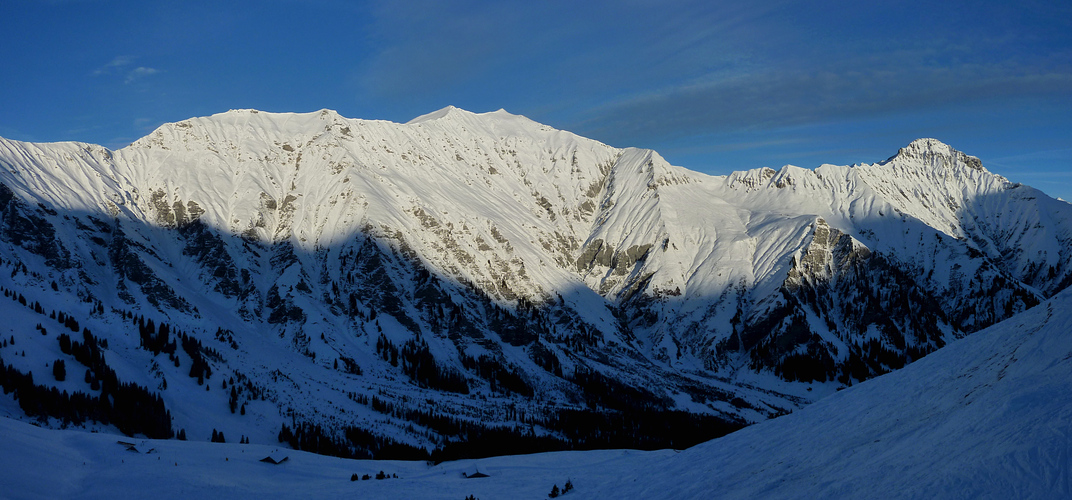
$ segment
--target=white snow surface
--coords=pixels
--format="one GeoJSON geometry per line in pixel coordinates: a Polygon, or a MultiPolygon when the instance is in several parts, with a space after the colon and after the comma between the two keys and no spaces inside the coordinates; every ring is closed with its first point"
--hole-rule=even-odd
{"type": "Polygon", "coordinates": [[[459,499],[471,494],[482,499],[546,497],[554,484],[561,488],[568,479],[576,489],[565,498],[1068,498],[1072,493],[1070,482],[1072,443],[1072,291],[1066,290],[1039,306],[961,340],[904,369],[841,391],[797,412],[682,451],[641,452],[625,450],[553,453],[452,462],[432,466],[427,463],[343,460],[281,449],[290,459],[279,466],[258,461],[279,449],[271,446],[140,440],[79,430],[47,430],[6,418],[0,419],[0,471],[0,495],[6,498],[135,498],[251,497],[292,498],[331,497],[459,499]],[[350,482],[351,473],[375,475],[379,470],[400,478],[350,482]],[[117,440],[132,442],[152,451],[146,454],[128,451],[117,440]],[[461,476],[479,471],[491,477],[467,480],[461,476]]]}

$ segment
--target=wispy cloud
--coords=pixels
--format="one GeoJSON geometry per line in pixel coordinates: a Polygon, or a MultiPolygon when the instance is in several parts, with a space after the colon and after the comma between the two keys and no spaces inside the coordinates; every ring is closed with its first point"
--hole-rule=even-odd
{"type": "Polygon", "coordinates": [[[463,83],[479,77],[495,60],[501,60],[503,52],[516,43],[516,35],[510,31],[517,24],[518,12],[499,4],[480,4],[466,1],[449,3],[424,0],[405,3],[389,2],[380,4],[374,11],[376,20],[374,37],[378,46],[374,54],[366,63],[360,79],[368,91],[378,95],[398,98],[463,83]]]}
{"type": "Polygon", "coordinates": [[[158,69],[147,67],[142,67],[140,66],[128,72],[124,81],[124,83],[128,84],[138,79],[155,74],[159,73],[158,69]]]}
{"type": "Polygon", "coordinates": [[[716,153],[740,151],[770,148],[774,146],[780,146],[804,143],[806,139],[799,137],[791,137],[787,138],[780,138],[749,141],[712,142],[710,143],[696,144],[689,147],[679,147],[673,148],[678,152],[685,154],[706,153],[716,153]]]}
{"type": "Polygon", "coordinates": [[[1072,85],[1072,70],[1031,67],[1002,62],[991,64],[968,64],[946,67],[924,67],[917,64],[868,66],[812,69],[802,68],[772,67],[738,74],[713,75],[709,80],[665,87],[654,91],[617,100],[591,110],[588,119],[578,127],[591,134],[628,140],[643,137],[671,138],[680,135],[748,129],[759,130],[863,117],[875,117],[891,113],[978,102],[1009,97],[1068,95],[1072,85]]]}
{"type": "Polygon", "coordinates": [[[829,123],[849,119],[880,119],[890,114],[973,104],[1012,97],[1072,98],[1072,52],[1055,41],[1069,37],[1051,22],[1029,32],[1008,21],[1024,15],[1024,9],[997,4],[978,11],[940,5],[919,18],[921,2],[858,8],[847,2],[762,1],[746,4],[690,0],[586,2],[566,8],[565,2],[527,2],[505,0],[490,8],[471,0],[436,1],[420,0],[406,4],[384,3],[372,13],[373,50],[358,72],[363,94],[398,103],[428,100],[510,109],[612,143],[635,144],[730,131],[764,131],[783,127],[829,123]],[[965,30],[945,30],[949,23],[973,27],[965,30]]]}
{"type": "Polygon", "coordinates": [[[117,56],[109,62],[99,67],[93,72],[93,76],[115,75],[123,77],[123,83],[129,84],[139,79],[159,73],[159,69],[143,66],[131,67],[134,63],[134,58],[130,56],[117,56]]]}
{"type": "Polygon", "coordinates": [[[1033,151],[1012,155],[988,159],[988,162],[997,163],[1032,161],[1045,160],[1059,160],[1068,162],[1072,167],[1072,148],[1064,148],[1062,149],[1052,149],[1037,151],[1033,151]]]}
{"type": "MultiPolygon", "coordinates": [[[[1017,170],[1015,174],[1018,177],[1040,178],[1045,179],[1072,179],[1072,172],[1067,171],[1045,170],[1032,171],[1030,170],[1017,170]]],[[[1068,184],[1068,182],[1061,182],[1064,184],[1068,184]]]]}
{"type": "Polygon", "coordinates": [[[99,76],[109,74],[119,73],[123,68],[132,64],[133,60],[130,56],[117,56],[106,64],[97,68],[93,73],[94,76],[99,76]]]}

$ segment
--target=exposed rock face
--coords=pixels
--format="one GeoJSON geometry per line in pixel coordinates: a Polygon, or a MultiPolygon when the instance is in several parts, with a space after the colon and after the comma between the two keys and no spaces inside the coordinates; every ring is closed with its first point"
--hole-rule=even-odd
{"type": "Polygon", "coordinates": [[[938,169],[942,169],[961,165],[974,170],[985,172],[980,159],[974,156],[970,156],[934,139],[919,139],[900,149],[896,155],[887,160],[887,162],[900,161],[908,161],[920,163],[927,167],[938,169]]]}

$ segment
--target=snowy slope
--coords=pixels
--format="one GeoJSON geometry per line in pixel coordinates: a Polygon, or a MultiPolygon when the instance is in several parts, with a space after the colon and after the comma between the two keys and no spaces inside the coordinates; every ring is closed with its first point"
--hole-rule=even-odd
{"type": "Polygon", "coordinates": [[[1066,291],[1037,307],[959,341],[904,369],[839,392],[797,412],[682,451],[643,452],[619,450],[543,454],[453,462],[432,466],[422,462],[351,461],[289,451],[290,460],[277,467],[256,461],[275,450],[269,446],[146,441],[150,454],[131,453],[115,443],[115,436],[43,429],[0,418],[0,434],[7,445],[0,451],[1,485],[9,498],[150,496],[164,498],[220,495],[290,497],[354,495],[381,498],[541,498],[570,480],[577,498],[979,498],[1067,498],[1072,492],[1069,477],[1072,407],[1072,291],[1066,291]],[[374,475],[380,470],[400,478],[350,482],[350,474],[374,475]],[[461,474],[480,471],[491,477],[465,480],[461,474]]]}
{"type": "Polygon", "coordinates": [[[1072,447],[1069,426],[1072,409],[1072,292],[1066,290],[1047,303],[959,341],[907,368],[825,398],[803,410],[690,449],[650,467],[646,472],[652,479],[637,486],[620,485],[601,492],[601,496],[656,494],[676,498],[699,498],[714,492],[727,498],[864,497],[878,495],[888,498],[1062,498],[1072,494],[1068,457],[1072,447]]]}
{"type": "MultiPolygon", "coordinates": [[[[345,118],[330,110],[300,114],[240,110],[171,123],[119,151],[78,143],[34,144],[0,139],[0,284],[8,292],[0,310],[14,320],[0,326],[0,337],[19,341],[0,351],[3,360],[55,387],[45,364],[60,359],[83,370],[56,342],[63,325],[48,314],[62,311],[110,343],[103,356],[122,379],[159,392],[175,427],[205,439],[213,428],[271,443],[282,427],[313,422],[335,430],[352,425],[412,446],[433,448],[462,434],[413,417],[413,411],[514,428],[567,439],[555,418],[568,411],[613,414],[641,409],[679,410],[737,423],[757,422],[911,362],[963,336],[1027,309],[1072,284],[1072,206],[987,172],[978,160],[930,138],[915,141],[886,161],[869,165],[760,169],[715,178],[670,165],[653,150],[615,148],[502,111],[478,114],[448,107],[403,124],[345,118]],[[139,322],[150,319],[201,343],[204,351],[153,352],[139,337],[139,322]],[[207,383],[190,374],[196,357],[213,369],[207,383]],[[234,399],[250,413],[241,417],[227,408],[234,399]]],[[[93,391],[77,376],[57,388],[93,391]]]]}

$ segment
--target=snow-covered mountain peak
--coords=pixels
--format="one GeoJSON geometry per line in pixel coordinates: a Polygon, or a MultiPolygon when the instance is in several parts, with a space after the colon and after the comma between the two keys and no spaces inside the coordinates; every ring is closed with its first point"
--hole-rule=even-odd
{"type": "Polygon", "coordinates": [[[979,158],[965,154],[936,139],[930,138],[921,138],[913,141],[907,146],[900,149],[898,153],[884,163],[895,162],[899,160],[903,162],[910,161],[921,162],[925,166],[935,168],[961,166],[980,171],[987,172],[979,158]]]}
{"type": "Polygon", "coordinates": [[[449,105],[436,111],[416,117],[405,123],[411,125],[429,122],[444,119],[470,119],[474,118],[508,120],[521,120],[533,122],[522,115],[513,114],[501,108],[495,111],[483,113],[477,113],[462,109],[452,105],[449,105]]]}
{"type": "Polygon", "coordinates": [[[268,112],[251,109],[240,109],[169,123],[165,123],[148,135],[136,141],[125,149],[136,150],[155,149],[201,151],[207,150],[234,149],[249,146],[251,142],[290,142],[296,137],[312,137],[336,127],[340,130],[356,122],[375,123],[371,121],[347,119],[335,111],[326,109],[303,113],[284,113],[268,112]]]}
{"type": "Polygon", "coordinates": [[[437,126],[453,134],[461,133],[490,136],[488,138],[499,138],[515,136],[530,136],[534,134],[541,135],[549,133],[563,133],[573,135],[534,121],[522,115],[513,114],[503,109],[490,112],[476,113],[452,106],[448,106],[437,111],[417,117],[404,124],[408,126],[437,126]]]}
{"type": "Polygon", "coordinates": [[[408,125],[416,124],[440,119],[446,117],[452,113],[458,111],[464,111],[452,105],[450,105],[430,113],[424,114],[414,118],[405,123],[408,125]]]}

